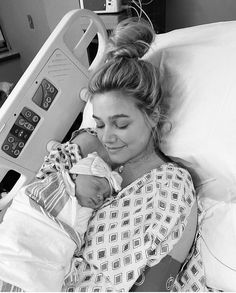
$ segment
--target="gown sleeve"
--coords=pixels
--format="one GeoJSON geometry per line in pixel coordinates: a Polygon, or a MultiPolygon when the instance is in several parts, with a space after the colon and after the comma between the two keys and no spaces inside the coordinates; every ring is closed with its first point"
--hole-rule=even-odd
{"type": "Polygon", "coordinates": [[[156,196],[154,201],[155,207],[155,217],[156,221],[150,226],[147,234],[151,239],[151,246],[149,250],[148,262],[147,265],[151,267],[159,263],[163,257],[169,254],[173,247],[180,239],[186,227],[189,215],[192,207],[195,201],[195,189],[190,175],[187,170],[180,167],[178,167],[167,173],[163,177],[163,182],[157,185],[156,196]]]}

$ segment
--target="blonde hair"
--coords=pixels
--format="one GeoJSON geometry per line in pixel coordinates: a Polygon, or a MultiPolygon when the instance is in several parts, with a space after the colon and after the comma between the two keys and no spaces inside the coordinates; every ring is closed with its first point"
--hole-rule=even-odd
{"type": "MultiPolygon", "coordinates": [[[[141,59],[148,50],[155,37],[155,33],[148,23],[132,18],[120,22],[110,38],[110,42],[107,54],[107,59],[105,63],[90,79],[88,89],[92,96],[96,94],[116,90],[123,92],[125,95],[130,96],[135,100],[137,106],[145,115],[145,116],[150,118],[154,113],[158,112],[161,118],[160,108],[159,108],[161,93],[159,79],[159,72],[157,68],[147,61],[141,59]]],[[[155,142],[159,142],[158,125],[152,131],[155,142]]]]}

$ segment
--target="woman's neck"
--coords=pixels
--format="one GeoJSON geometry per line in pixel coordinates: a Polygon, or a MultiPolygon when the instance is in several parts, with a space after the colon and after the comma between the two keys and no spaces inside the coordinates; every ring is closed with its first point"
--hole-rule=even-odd
{"type": "Polygon", "coordinates": [[[159,166],[166,162],[165,161],[165,160],[162,156],[158,151],[155,151],[154,147],[148,147],[143,153],[136,157],[119,166],[116,170],[121,175],[123,179],[122,186],[124,188],[135,180],[142,176],[146,173],[159,166]]]}

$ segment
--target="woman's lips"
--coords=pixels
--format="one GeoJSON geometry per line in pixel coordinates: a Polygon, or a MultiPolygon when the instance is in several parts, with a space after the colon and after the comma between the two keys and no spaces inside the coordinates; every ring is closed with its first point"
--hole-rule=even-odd
{"type": "Polygon", "coordinates": [[[107,151],[110,153],[115,153],[120,151],[124,146],[118,147],[110,147],[106,146],[107,151]]]}

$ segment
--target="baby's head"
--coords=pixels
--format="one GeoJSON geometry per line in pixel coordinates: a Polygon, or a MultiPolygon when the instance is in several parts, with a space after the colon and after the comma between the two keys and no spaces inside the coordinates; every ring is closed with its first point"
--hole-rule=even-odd
{"type": "Polygon", "coordinates": [[[110,196],[114,190],[118,192],[121,188],[121,184],[122,180],[121,176],[116,172],[111,170],[107,163],[95,152],[87,156],[87,157],[80,160],[70,169],[70,173],[78,175],[75,180],[75,189],[78,200],[80,201],[82,197],[85,199],[97,200],[95,196],[99,196],[101,201],[110,196]]]}
{"type": "Polygon", "coordinates": [[[101,158],[113,169],[112,163],[106,149],[102,143],[97,136],[96,132],[93,129],[89,128],[82,128],[78,130],[76,130],[72,135],[72,139],[70,140],[74,143],[78,144],[80,148],[80,152],[82,157],[85,158],[90,154],[96,152],[99,157],[101,158]],[[80,142],[76,141],[77,136],[78,138],[79,136],[80,142]],[[89,135],[89,140],[88,138],[89,135]],[[82,144],[80,143],[83,142],[82,144]]]}

